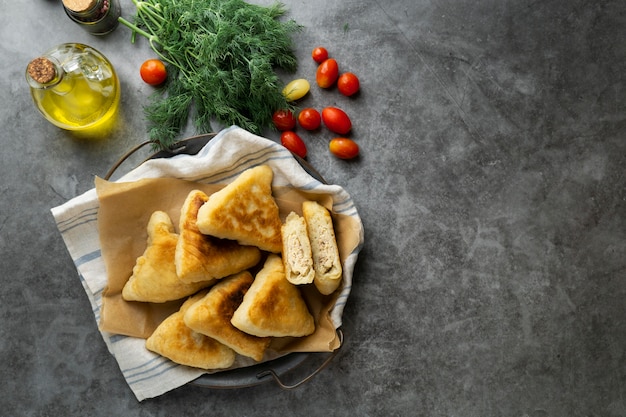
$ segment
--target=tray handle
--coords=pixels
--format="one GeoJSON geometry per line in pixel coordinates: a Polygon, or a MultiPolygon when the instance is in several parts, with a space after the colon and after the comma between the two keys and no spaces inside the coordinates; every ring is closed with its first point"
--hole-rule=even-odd
{"type": "MultiPolygon", "coordinates": [[[[167,149],[161,149],[149,156],[144,162],[151,159],[168,158],[182,154],[195,155],[212,139],[218,134],[216,133],[207,133],[190,137],[177,142],[167,149]]],[[[147,140],[133,147],[120,158],[111,168],[104,177],[105,180],[109,180],[113,173],[118,169],[120,165],[136,152],[145,146],[151,144],[155,143],[151,140],[147,140]]]]}
{"type": "Polygon", "coordinates": [[[285,390],[291,390],[297,388],[310,380],[320,372],[327,367],[339,352],[342,346],[343,346],[344,338],[343,332],[339,329],[336,330],[339,340],[339,346],[332,352],[328,356],[321,364],[310,373],[295,383],[289,384],[283,382],[277,373],[273,370],[269,370],[263,371],[257,374],[257,378],[260,379],[271,376],[279,387],[285,390]]]}
{"type": "Polygon", "coordinates": [[[136,145],[132,148],[121,157],[109,170],[103,178],[108,181],[110,178],[123,162],[127,159],[133,154],[143,147],[153,142],[149,140],[136,145]]]}

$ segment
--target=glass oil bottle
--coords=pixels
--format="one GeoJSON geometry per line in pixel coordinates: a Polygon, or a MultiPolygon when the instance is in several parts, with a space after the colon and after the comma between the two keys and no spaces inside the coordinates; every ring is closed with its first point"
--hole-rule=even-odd
{"type": "Polygon", "coordinates": [[[120,100],[120,82],[113,67],[106,57],[92,47],[77,43],[67,43],[58,46],[39,57],[32,60],[27,67],[26,74],[32,98],[37,108],[48,121],[63,129],[76,131],[109,127],[117,112],[120,100]]]}

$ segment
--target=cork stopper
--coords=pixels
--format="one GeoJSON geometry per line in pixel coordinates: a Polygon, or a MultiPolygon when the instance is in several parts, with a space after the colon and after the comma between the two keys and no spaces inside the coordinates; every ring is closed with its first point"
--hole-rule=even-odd
{"type": "Polygon", "coordinates": [[[28,73],[31,78],[38,83],[43,84],[49,83],[54,80],[57,75],[56,67],[53,62],[48,59],[44,57],[40,57],[32,60],[29,64],[27,70],[28,73]]]}
{"type": "Polygon", "coordinates": [[[63,0],[63,3],[66,8],[70,10],[78,13],[87,11],[93,8],[96,4],[97,0],[63,0]]]}

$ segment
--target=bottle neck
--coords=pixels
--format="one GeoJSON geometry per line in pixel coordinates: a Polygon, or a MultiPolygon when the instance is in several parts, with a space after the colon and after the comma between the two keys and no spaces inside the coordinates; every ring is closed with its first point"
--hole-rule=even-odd
{"type": "Polygon", "coordinates": [[[31,87],[39,89],[45,89],[50,88],[58,84],[63,79],[64,71],[60,64],[50,57],[39,57],[32,60],[27,67],[26,74],[27,81],[31,87]]]}

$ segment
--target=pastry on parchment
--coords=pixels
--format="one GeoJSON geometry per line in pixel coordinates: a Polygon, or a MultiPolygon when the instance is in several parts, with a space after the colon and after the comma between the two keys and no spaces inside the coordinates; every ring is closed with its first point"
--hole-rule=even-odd
{"type": "Polygon", "coordinates": [[[296,285],[313,283],[315,272],[313,265],[313,261],[311,245],[309,239],[305,219],[292,211],[287,217],[281,229],[283,249],[282,252],[282,257],[285,269],[285,274],[288,281],[296,285]]]}
{"type": "Polygon", "coordinates": [[[151,216],[147,228],[148,236],[146,249],[142,255],[138,257],[131,276],[123,288],[122,295],[124,300],[160,303],[180,299],[195,293],[211,283],[207,282],[183,283],[177,275],[174,260],[176,247],[178,240],[178,236],[174,231],[174,227],[170,218],[166,212],[156,211],[151,216]]]}
{"type": "Polygon", "coordinates": [[[155,330],[145,343],[147,349],[182,365],[205,369],[222,369],[230,367],[234,362],[236,355],[234,351],[216,340],[194,331],[184,324],[184,315],[188,308],[204,296],[206,292],[202,291],[184,302],[180,309],[165,319],[155,330]]]}
{"type": "Polygon", "coordinates": [[[257,264],[262,256],[258,247],[242,245],[233,240],[222,239],[201,233],[196,225],[199,208],[210,198],[202,191],[193,189],[186,198],[181,209],[181,214],[179,222],[179,240],[176,248],[175,259],[176,271],[180,279],[185,282],[210,281],[228,276],[245,270],[257,264]]]}
{"type": "Polygon", "coordinates": [[[279,209],[273,197],[271,186],[273,178],[273,172],[270,166],[260,165],[242,172],[234,181],[210,196],[209,200],[198,210],[197,225],[201,233],[224,239],[236,240],[243,245],[256,246],[262,250],[275,253],[280,253],[282,248],[281,237],[281,228],[282,224],[279,214],[279,209]]]}
{"type": "Polygon", "coordinates": [[[224,344],[240,354],[252,358],[257,361],[261,361],[271,339],[266,337],[262,338],[245,333],[233,326],[230,321],[235,311],[240,305],[254,278],[247,270],[226,278],[215,284],[205,296],[189,307],[184,316],[185,324],[195,331],[210,337],[224,344]]]}
{"type": "Polygon", "coordinates": [[[245,295],[242,302],[233,315],[231,322],[234,326],[246,333],[261,337],[284,337],[288,336],[299,337],[309,335],[315,331],[314,319],[309,310],[298,288],[287,280],[285,276],[284,266],[281,257],[275,254],[270,254],[245,295]]]}
{"type": "Polygon", "coordinates": [[[332,219],[329,212],[325,207],[314,201],[306,201],[302,203],[303,216],[307,225],[307,229],[312,250],[315,273],[314,284],[319,291],[325,295],[333,293],[340,286],[342,275],[342,268],[336,238],[334,231],[332,219]]]}

